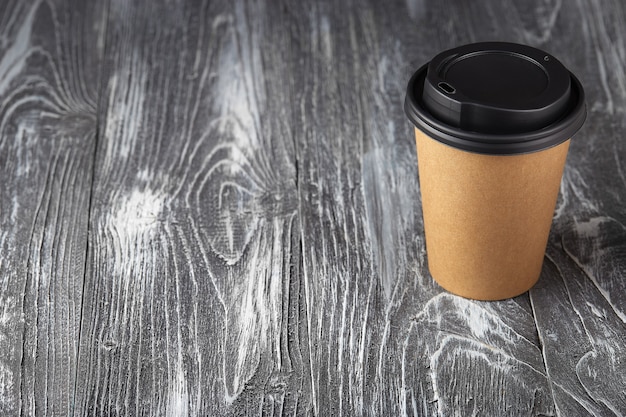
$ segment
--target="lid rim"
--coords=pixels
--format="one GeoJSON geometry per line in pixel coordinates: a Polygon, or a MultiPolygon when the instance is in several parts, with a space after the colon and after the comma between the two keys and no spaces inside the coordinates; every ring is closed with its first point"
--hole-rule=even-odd
{"type": "Polygon", "coordinates": [[[500,155],[506,155],[530,153],[546,149],[557,145],[572,137],[582,126],[586,118],[586,107],[583,87],[577,78],[569,71],[571,82],[571,103],[568,107],[567,112],[552,123],[545,127],[527,132],[498,134],[467,131],[444,122],[440,120],[424,107],[422,93],[429,64],[428,62],[415,72],[408,83],[404,108],[407,116],[413,124],[438,141],[462,150],[477,153],[500,155]]]}

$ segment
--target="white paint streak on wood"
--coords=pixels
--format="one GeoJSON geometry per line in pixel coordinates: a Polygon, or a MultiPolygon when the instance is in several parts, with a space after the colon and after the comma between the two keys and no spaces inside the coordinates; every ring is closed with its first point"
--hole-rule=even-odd
{"type": "Polygon", "coordinates": [[[584,244],[584,247],[570,248],[566,242],[563,249],[586,274],[597,290],[608,303],[617,317],[626,325],[626,303],[620,295],[620,291],[623,287],[623,283],[620,279],[626,269],[626,261],[623,257],[623,252],[626,247],[626,227],[621,223],[613,218],[605,216],[597,216],[585,221],[577,221],[573,227],[576,234],[576,241],[584,244]],[[605,246],[603,239],[608,233],[615,238],[617,244],[605,246]],[[604,269],[608,273],[602,273],[604,269]],[[606,268],[607,264],[610,268],[606,268]]]}
{"type": "Polygon", "coordinates": [[[154,232],[158,223],[164,203],[164,196],[156,193],[148,189],[144,190],[134,189],[112,210],[109,227],[115,229],[120,239],[127,244],[134,244],[139,237],[143,234],[150,234],[154,232]]]}
{"type": "Polygon", "coordinates": [[[30,52],[32,52],[30,42],[35,13],[38,9],[39,1],[30,4],[30,10],[22,22],[18,31],[13,38],[9,48],[5,50],[0,60],[0,95],[3,95],[8,89],[11,83],[23,70],[30,52]]]}
{"type": "MultiPolygon", "coordinates": [[[[500,410],[514,410],[523,412],[550,413],[550,390],[539,350],[528,331],[515,322],[530,314],[513,301],[497,307],[497,315],[490,303],[480,303],[441,293],[429,301],[422,312],[417,315],[404,351],[406,356],[409,342],[424,344],[430,358],[427,368],[432,382],[432,402],[437,405],[437,415],[495,415],[500,410]],[[505,392],[493,388],[505,385],[511,388],[505,392]],[[420,336],[431,332],[432,336],[419,341],[420,336]]],[[[403,373],[406,379],[406,368],[403,373]]]]}
{"type": "Polygon", "coordinates": [[[599,311],[612,312],[606,300],[593,294],[597,289],[578,265],[560,251],[549,249],[548,264],[544,270],[546,276],[556,280],[549,286],[547,279],[531,292],[532,301],[539,300],[541,304],[535,304],[540,333],[544,342],[544,352],[547,370],[553,385],[556,406],[562,414],[572,415],[582,411],[596,415],[605,415],[611,413],[620,415],[625,403],[623,391],[624,382],[624,368],[620,358],[624,356],[623,338],[618,335],[624,329],[623,322],[614,314],[594,314],[594,310],[599,311]],[[544,323],[559,320],[562,324],[543,327],[544,323]],[[545,301],[551,302],[553,313],[547,313],[545,301]],[[600,374],[610,375],[609,379],[604,379],[602,383],[598,383],[600,374]],[[567,313],[572,308],[572,317],[567,313]]]}
{"type": "Polygon", "coordinates": [[[533,45],[541,45],[550,40],[552,36],[552,32],[559,16],[562,5],[562,0],[555,0],[551,1],[540,1],[530,6],[534,8],[533,13],[530,13],[525,17],[533,20],[524,31],[524,37],[527,43],[533,45]]]}
{"type": "Polygon", "coordinates": [[[189,401],[187,383],[185,379],[183,367],[183,360],[181,350],[179,350],[179,355],[176,370],[176,374],[174,382],[174,386],[169,387],[169,394],[167,410],[167,417],[184,417],[188,415],[189,401]]]}

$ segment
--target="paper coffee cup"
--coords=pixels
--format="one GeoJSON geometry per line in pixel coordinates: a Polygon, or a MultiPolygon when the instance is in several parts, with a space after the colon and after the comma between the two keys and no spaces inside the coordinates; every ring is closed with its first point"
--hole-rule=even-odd
{"type": "Polygon", "coordinates": [[[414,124],[429,270],[434,279],[446,290],[465,297],[483,300],[497,300],[516,296],[530,289],[539,278],[570,139],[581,128],[586,116],[583,88],[575,76],[551,55],[531,47],[511,43],[489,42],[468,45],[442,52],[413,75],[407,89],[405,112],[414,124]]]}

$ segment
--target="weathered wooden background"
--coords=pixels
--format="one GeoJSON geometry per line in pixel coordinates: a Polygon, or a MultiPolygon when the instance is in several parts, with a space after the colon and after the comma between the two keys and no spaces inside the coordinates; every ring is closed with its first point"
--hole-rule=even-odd
{"type": "Polygon", "coordinates": [[[434,0],[380,1],[157,1],[7,0],[0,1],[0,416],[66,416],[413,415],[417,416],[626,415],[626,7],[621,0],[447,1],[434,0]],[[572,143],[540,283],[527,294],[504,302],[475,302],[449,295],[434,284],[427,273],[416,162],[411,127],[403,113],[404,88],[412,70],[443,48],[480,40],[507,40],[541,47],[558,56],[582,80],[588,96],[589,120],[572,143]]]}

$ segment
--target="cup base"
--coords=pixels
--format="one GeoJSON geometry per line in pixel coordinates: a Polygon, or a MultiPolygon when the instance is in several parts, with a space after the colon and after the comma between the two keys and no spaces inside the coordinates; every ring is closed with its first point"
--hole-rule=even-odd
{"type": "Polygon", "coordinates": [[[539,275],[534,279],[524,280],[525,285],[521,287],[511,288],[500,288],[482,289],[474,288],[471,284],[465,286],[456,284],[456,285],[449,286],[445,283],[440,282],[431,271],[429,266],[429,271],[434,281],[442,288],[448,292],[464,298],[480,301],[499,301],[519,296],[529,291],[539,280],[539,275]]]}

